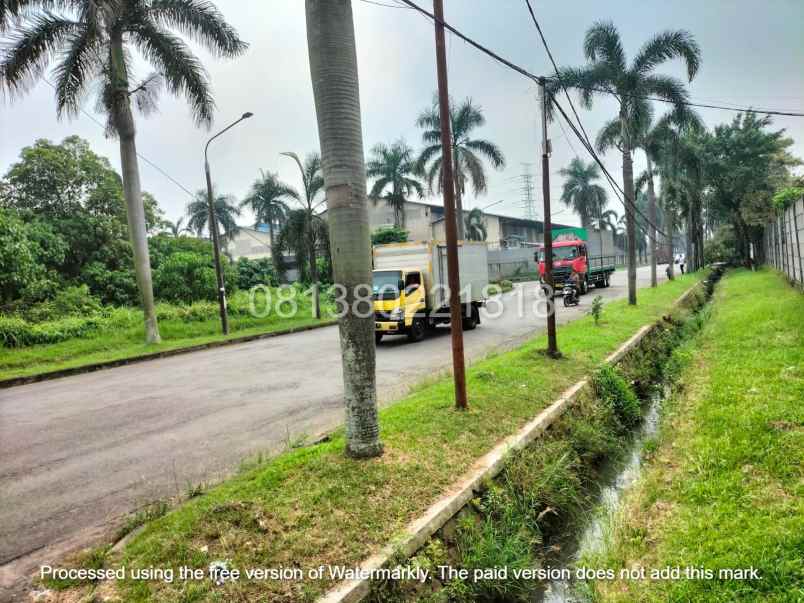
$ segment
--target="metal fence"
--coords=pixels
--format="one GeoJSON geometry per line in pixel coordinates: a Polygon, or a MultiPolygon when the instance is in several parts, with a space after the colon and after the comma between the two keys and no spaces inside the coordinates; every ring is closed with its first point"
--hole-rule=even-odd
{"type": "Polygon", "coordinates": [[[766,227],[763,241],[765,262],[785,274],[791,282],[795,285],[804,289],[804,236],[804,197],[792,204],[783,211],[778,212],[775,220],[769,223],[766,227]]]}

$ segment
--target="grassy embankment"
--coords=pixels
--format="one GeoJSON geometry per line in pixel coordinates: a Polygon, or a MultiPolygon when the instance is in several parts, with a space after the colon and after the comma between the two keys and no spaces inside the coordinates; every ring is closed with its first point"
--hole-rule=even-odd
{"type": "Polygon", "coordinates": [[[645,475],[629,495],[621,513],[612,519],[609,540],[603,552],[582,560],[583,565],[615,569],[632,568],[694,567],[713,571],[713,578],[596,582],[594,599],[602,601],[804,601],[804,368],[804,298],[770,270],[756,273],[741,271],[728,275],[718,288],[712,314],[700,336],[678,350],[683,388],[666,404],[663,425],[645,475]],[[734,580],[719,575],[721,570],[746,569],[757,568],[761,579],[734,580]]]}
{"type": "MultiPolygon", "coordinates": [[[[247,293],[239,291],[230,308],[229,321],[230,332],[228,336],[221,335],[217,303],[201,302],[185,307],[168,304],[157,304],[157,312],[162,343],[156,344],[145,344],[141,310],[131,308],[113,308],[98,316],[80,336],[67,338],[63,341],[18,347],[0,346],[0,380],[29,376],[105,362],[114,361],[248,336],[305,327],[324,322],[333,322],[330,316],[333,307],[322,298],[322,314],[325,318],[318,320],[313,318],[309,298],[293,290],[293,297],[298,309],[292,316],[283,317],[291,314],[288,303],[277,312],[278,290],[274,290],[273,310],[265,317],[256,317],[249,314],[247,293]]],[[[59,330],[59,323],[43,323],[32,327],[59,330]]],[[[259,298],[255,305],[259,313],[264,313],[264,298],[259,298]]]]}
{"type": "MultiPolygon", "coordinates": [[[[654,289],[641,289],[638,307],[629,307],[623,299],[606,305],[600,326],[595,326],[590,316],[559,328],[559,343],[565,358],[559,361],[548,360],[540,351],[546,346],[542,336],[517,349],[479,362],[468,371],[470,411],[454,411],[451,378],[426,385],[380,413],[382,436],[387,451],[381,459],[357,462],[343,456],[343,433],[337,432],[328,442],[292,451],[249,469],[154,521],[126,547],[121,557],[106,557],[106,566],[206,568],[213,560],[228,559],[230,567],[316,567],[322,564],[356,564],[388,541],[418,515],[500,439],[511,434],[553,400],[561,391],[599,366],[603,359],[642,325],[657,320],[683,292],[703,275],[688,275],[654,289]]],[[[125,582],[118,585],[127,600],[311,600],[333,584],[328,581],[242,581],[216,586],[207,580],[195,582],[125,582]]]]}

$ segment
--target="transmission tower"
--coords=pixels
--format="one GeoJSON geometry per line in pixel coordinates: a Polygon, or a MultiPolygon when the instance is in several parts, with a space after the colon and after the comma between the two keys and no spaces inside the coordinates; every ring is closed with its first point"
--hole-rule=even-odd
{"type": "Polygon", "coordinates": [[[534,196],[534,179],[531,170],[532,163],[522,163],[523,172],[520,176],[521,182],[521,201],[525,219],[533,220],[537,220],[538,217],[536,209],[536,204],[534,196]]]}

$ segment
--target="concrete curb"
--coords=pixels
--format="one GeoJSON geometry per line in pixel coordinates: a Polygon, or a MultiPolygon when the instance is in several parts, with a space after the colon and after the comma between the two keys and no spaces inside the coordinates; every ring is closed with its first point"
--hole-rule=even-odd
{"type": "Polygon", "coordinates": [[[101,362],[28,376],[17,377],[0,380],[0,389],[4,389],[49,380],[142,362],[160,359],[183,354],[269,338],[327,327],[337,324],[335,319],[326,322],[264,333],[255,334],[180,348],[114,360],[101,362]]]}
{"type": "MultiPolygon", "coordinates": [[[[423,515],[409,524],[401,536],[361,563],[360,570],[367,572],[385,567],[400,557],[410,557],[467,504],[486,481],[495,477],[501,472],[509,455],[513,452],[524,448],[540,435],[562,415],[578,394],[589,382],[589,378],[584,378],[563,392],[561,396],[513,435],[501,441],[488,453],[477,461],[462,479],[451,486],[449,492],[428,508],[423,515]]],[[[356,579],[342,582],[319,599],[319,603],[357,603],[370,593],[371,581],[367,579],[356,579]]],[[[604,361],[609,364],[616,364],[629,352],[635,348],[658,323],[651,323],[642,327],[604,361]]],[[[696,283],[682,295],[670,306],[670,311],[680,305],[700,284],[696,283]]]]}

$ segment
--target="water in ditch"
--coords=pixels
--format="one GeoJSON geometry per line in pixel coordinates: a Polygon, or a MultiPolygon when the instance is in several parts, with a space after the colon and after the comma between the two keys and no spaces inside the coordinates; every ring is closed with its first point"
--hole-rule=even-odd
{"type": "MultiPolygon", "coordinates": [[[[666,392],[660,391],[651,397],[643,420],[639,428],[629,440],[627,452],[604,466],[599,479],[601,486],[597,503],[586,521],[575,535],[562,543],[562,549],[557,558],[547,561],[552,569],[573,569],[574,564],[585,554],[598,551],[604,543],[604,530],[610,517],[618,511],[623,495],[640,476],[642,469],[642,453],[644,442],[654,436],[659,426],[661,405],[666,392]]],[[[541,596],[537,601],[545,603],[580,603],[583,599],[577,597],[573,591],[573,582],[569,580],[558,579],[547,582],[541,596]]]]}

